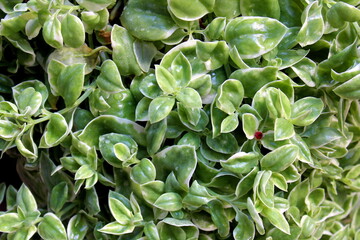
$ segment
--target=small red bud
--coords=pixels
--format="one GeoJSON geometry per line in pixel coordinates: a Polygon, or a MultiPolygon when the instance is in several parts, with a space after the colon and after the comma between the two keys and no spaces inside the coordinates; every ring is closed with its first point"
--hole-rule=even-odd
{"type": "Polygon", "coordinates": [[[255,131],[254,137],[258,140],[262,139],[263,135],[263,133],[259,131],[257,131],[256,133],[255,131]]]}

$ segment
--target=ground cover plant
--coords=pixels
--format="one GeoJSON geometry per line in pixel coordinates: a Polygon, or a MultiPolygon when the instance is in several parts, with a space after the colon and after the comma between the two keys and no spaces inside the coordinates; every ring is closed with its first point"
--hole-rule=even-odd
{"type": "Polygon", "coordinates": [[[193,239],[336,240],[360,239],[360,141],[360,63],[359,53],[360,19],[359,0],[334,1],[329,0],[122,0],[0,0],[0,147],[2,151],[1,168],[3,173],[16,171],[22,184],[4,178],[0,186],[0,239],[38,239],[53,240],[110,239],[177,240],[193,239]]]}

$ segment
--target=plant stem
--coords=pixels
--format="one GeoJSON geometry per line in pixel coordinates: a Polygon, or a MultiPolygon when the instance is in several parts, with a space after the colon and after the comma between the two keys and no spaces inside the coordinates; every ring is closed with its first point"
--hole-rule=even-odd
{"type": "MultiPolygon", "coordinates": [[[[78,99],[76,101],[71,107],[67,107],[63,109],[58,112],[60,114],[64,114],[72,110],[80,105],[83,101],[87,99],[90,94],[95,90],[95,82],[93,82],[86,90],[82,96],[78,99]]],[[[47,121],[50,119],[51,114],[50,114],[35,120],[31,122],[25,127],[25,131],[32,127],[34,125],[38,124],[42,122],[47,121]]]]}

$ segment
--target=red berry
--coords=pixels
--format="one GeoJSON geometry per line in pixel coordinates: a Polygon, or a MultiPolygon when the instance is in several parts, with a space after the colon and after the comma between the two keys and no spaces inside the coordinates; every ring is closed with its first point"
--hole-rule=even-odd
{"type": "Polygon", "coordinates": [[[263,135],[263,133],[258,131],[259,132],[255,132],[254,137],[258,140],[262,139],[263,135]]]}

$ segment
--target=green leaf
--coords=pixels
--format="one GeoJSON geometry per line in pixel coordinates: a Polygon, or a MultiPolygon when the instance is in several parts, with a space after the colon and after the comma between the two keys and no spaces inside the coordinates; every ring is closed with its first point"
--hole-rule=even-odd
{"type": "Polygon", "coordinates": [[[120,201],[117,199],[113,198],[109,196],[109,204],[110,210],[112,214],[118,223],[125,225],[129,224],[134,216],[132,212],[120,201]]]}
{"type": "Polygon", "coordinates": [[[130,174],[130,178],[134,181],[139,184],[143,184],[149,182],[154,181],[156,176],[156,171],[155,167],[152,162],[148,159],[144,158],[138,164],[133,167],[132,168],[130,174]]]}
{"type": "Polygon", "coordinates": [[[157,199],[163,194],[165,185],[164,182],[160,181],[151,181],[140,185],[140,189],[143,197],[145,201],[151,204],[154,204],[157,199]]]}
{"type": "Polygon", "coordinates": [[[51,88],[52,93],[56,96],[62,96],[64,99],[67,106],[72,106],[81,94],[84,83],[85,68],[85,64],[74,64],[70,66],[66,66],[59,62],[55,60],[51,60],[48,67],[49,80],[51,88]]]}
{"type": "Polygon", "coordinates": [[[269,231],[268,230],[267,236],[271,236],[273,240],[274,239],[292,240],[299,239],[302,229],[299,227],[295,225],[296,226],[290,226],[290,235],[286,233],[285,233],[280,230],[276,228],[274,228],[269,231]]]}
{"type": "Polygon", "coordinates": [[[242,59],[250,59],[258,57],[270,51],[276,47],[280,42],[286,34],[287,30],[286,26],[285,26],[277,20],[265,17],[238,17],[229,22],[226,28],[225,33],[225,38],[228,43],[232,46],[236,47],[242,59]],[[240,38],[237,36],[243,36],[240,38]]]}
{"type": "Polygon", "coordinates": [[[247,200],[247,208],[250,214],[250,215],[254,221],[256,226],[257,231],[262,235],[265,234],[265,230],[263,224],[263,222],[250,197],[248,197],[247,200]]]}
{"type": "Polygon", "coordinates": [[[237,151],[238,149],[238,144],[235,137],[230,133],[224,133],[215,138],[210,137],[212,136],[207,136],[206,139],[206,144],[213,150],[220,153],[227,154],[231,154],[237,151]]]}
{"type": "Polygon", "coordinates": [[[172,239],[177,240],[186,239],[186,235],[185,231],[181,228],[170,225],[164,224],[160,224],[159,222],[158,226],[159,230],[160,239],[172,239]]]}
{"type": "Polygon", "coordinates": [[[298,42],[302,47],[316,43],[322,36],[324,32],[324,23],[323,18],[321,13],[322,7],[317,1],[315,1],[308,5],[307,6],[303,12],[301,17],[303,24],[300,30],[296,39],[298,42]]]}
{"type": "Polygon", "coordinates": [[[136,107],[135,114],[135,120],[138,121],[149,121],[149,111],[148,113],[149,106],[152,100],[148,98],[144,97],[138,103],[136,107]]]}
{"type": "Polygon", "coordinates": [[[278,148],[264,156],[260,161],[261,167],[264,169],[270,170],[276,172],[280,172],[284,170],[288,167],[295,161],[298,156],[299,152],[299,148],[295,145],[293,144],[289,144],[278,148]]]}
{"type": "Polygon", "coordinates": [[[83,142],[89,146],[98,146],[99,142],[99,136],[109,133],[119,133],[131,136],[137,143],[143,146],[146,145],[145,131],[143,127],[130,120],[116,117],[109,115],[102,115],[90,121],[78,137],[83,142]]]}
{"type": "MultiPolygon", "coordinates": [[[[1,74],[0,75],[0,93],[9,93],[9,95],[12,91],[12,89],[11,89],[14,85],[14,84],[13,80],[9,77],[5,75],[1,74]]],[[[2,45],[0,42],[0,57],[1,55],[2,49],[1,45],[2,45]]]]}
{"type": "Polygon", "coordinates": [[[20,113],[31,116],[35,114],[39,109],[42,103],[42,97],[41,93],[37,92],[34,88],[30,87],[22,91],[22,94],[15,98],[20,113]]]}
{"type": "Polygon", "coordinates": [[[16,138],[15,143],[19,152],[25,157],[26,157],[29,162],[31,162],[37,159],[38,155],[38,149],[36,144],[33,139],[33,133],[34,127],[31,127],[30,129],[21,135],[20,133],[16,138]]]}
{"type": "Polygon", "coordinates": [[[63,225],[61,221],[55,214],[51,213],[46,213],[42,220],[38,226],[38,232],[41,237],[45,240],[57,239],[61,240],[63,239],[67,239],[65,227],[63,225]]]}
{"type": "Polygon", "coordinates": [[[0,231],[6,233],[11,233],[17,231],[20,227],[22,223],[22,218],[21,220],[17,213],[6,213],[1,215],[0,216],[0,231]]]}
{"type": "Polygon", "coordinates": [[[194,133],[188,132],[190,133],[187,133],[178,141],[177,145],[187,145],[194,146],[196,150],[197,149],[199,148],[201,143],[200,136],[199,136],[194,133]]]}
{"type": "Polygon", "coordinates": [[[305,199],[307,195],[308,195],[310,191],[310,187],[309,180],[307,179],[303,181],[295,186],[291,191],[288,198],[289,200],[290,206],[292,206],[297,207],[300,211],[304,211],[305,209],[305,199]]]}
{"type": "Polygon", "coordinates": [[[160,152],[157,153],[153,158],[153,163],[156,169],[156,176],[160,179],[165,179],[170,172],[174,172],[175,175],[180,184],[183,189],[187,189],[189,186],[189,182],[195,170],[197,160],[194,147],[185,145],[179,146],[174,145],[170,147],[166,148],[160,152]]]}
{"type": "Polygon", "coordinates": [[[254,239],[255,235],[255,228],[253,223],[249,218],[248,216],[241,212],[238,212],[236,216],[236,221],[237,219],[238,224],[233,231],[233,235],[234,239],[245,239],[250,240],[254,239]]]}
{"type": "Polygon", "coordinates": [[[157,49],[154,44],[148,42],[137,40],[135,40],[133,48],[134,48],[134,51],[136,59],[142,71],[147,72],[150,70],[151,63],[157,52],[157,49]]]}
{"type": "Polygon", "coordinates": [[[50,200],[49,204],[51,209],[56,213],[60,211],[61,210],[68,199],[68,186],[66,182],[62,182],[58,184],[53,188],[52,188],[50,196],[50,200]]]}
{"type": "Polygon", "coordinates": [[[42,26],[41,25],[38,19],[30,19],[27,23],[25,27],[25,32],[28,37],[29,41],[30,40],[34,38],[37,37],[40,32],[42,26]]]}
{"type": "Polygon", "coordinates": [[[61,33],[65,44],[70,47],[77,48],[84,44],[85,40],[85,29],[83,23],[77,16],[67,13],[61,22],[61,33]]]}
{"type": "Polygon", "coordinates": [[[37,211],[37,204],[35,199],[29,188],[24,184],[22,184],[17,194],[16,202],[17,202],[18,207],[20,207],[25,214],[30,214],[36,211],[37,211]]]}
{"type": "Polygon", "coordinates": [[[324,189],[320,188],[318,188],[313,190],[306,196],[305,201],[305,202],[309,210],[311,210],[319,207],[325,199],[325,193],[324,189]]]}
{"type": "Polygon", "coordinates": [[[206,63],[206,67],[209,71],[210,70],[218,69],[219,68],[228,62],[229,52],[229,48],[225,41],[203,42],[198,41],[196,44],[196,52],[199,59],[206,63]]]}
{"type": "Polygon", "coordinates": [[[346,99],[355,100],[360,99],[360,74],[359,74],[348,81],[340,85],[333,90],[335,93],[336,94],[341,97],[346,99]]]}
{"type": "Polygon", "coordinates": [[[17,232],[8,234],[8,239],[11,240],[13,239],[30,240],[32,237],[36,232],[37,231],[36,226],[32,225],[28,227],[26,227],[20,228],[17,232]]]}
{"type": "Polygon", "coordinates": [[[275,120],[274,135],[274,139],[275,141],[279,141],[291,138],[292,137],[295,135],[294,127],[292,123],[289,121],[283,118],[278,118],[276,119],[275,120]]]}
{"type": "Polygon", "coordinates": [[[226,215],[225,210],[222,204],[219,200],[214,200],[208,203],[209,209],[210,207],[211,218],[216,226],[217,226],[219,235],[222,237],[224,237],[229,233],[230,229],[230,225],[226,215]]]}
{"type": "Polygon", "coordinates": [[[317,148],[325,145],[333,141],[335,141],[341,138],[342,136],[342,134],[337,129],[328,127],[321,127],[308,138],[306,139],[306,143],[312,148],[317,148]]]}
{"type": "Polygon", "coordinates": [[[186,21],[189,21],[196,20],[202,17],[206,14],[212,11],[215,1],[216,0],[195,0],[197,1],[187,0],[183,1],[177,0],[168,0],[169,8],[170,10],[176,17],[186,21]]]}
{"type": "Polygon", "coordinates": [[[175,77],[165,68],[160,65],[156,65],[155,68],[155,73],[157,82],[159,86],[165,93],[169,93],[170,94],[175,92],[177,87],[177,83],[175,77]]]}
{"type": "Polygon", "coordinates": [[[161,147],[165,139],[166,130],[167,126],[167,122],[165,118],[164,120],[161,121],[153,124],[151,124],[147,130],[147,142],[149,143],[147,147],[147,150],[150,155],[154,155],[161,147]]]}
{"type": "Polygon", "coordinates": [[[280,211],[275,208],[269,208],[265,206],[261,212],[261,214],[267,218],[275,227],[287,234],[290,234],[290,227],[287,221],[284,216],[280,213],[280,211]]]}
{"type": "Polygon", "coordinates": [[[238,116],[237,114],[233,114],[228,116],[221,122],[221,133],[229,133],[233,131],[237,128],[239,123],[238,116]]]}
{"type": "Polygon", "coordinates": [[[293,165],[289,165],[291,166],[289,167],[280,173],[285,177],[285,178],[287,182],[293,182],[297,181],[301,177],[300,173],[299,173],[297,168],[293,165]]]}
{"type": "Polygon", "coordinates": [[[137,151],[137,145],[135,141],[130,137],[126,135],[114,133],[108,133],[110,134],[105,134],[99,137],[99,145],[100,151],[105,160],[111,165],[115,167],[122,167],[122,163],[116,155],[115,150],[115,145],[120,143],[125,145],[128,149],[129,153],[128,157],[137,151]]]}
{"type": "Polygon", "coordinates": [[[198,92],[195,90],[191,88],[182,88],[176,95],[176,99],[181,103],[187,108],[201,108],[202,106],[202,101],[200,96],[198,92]]]}
{"type": "Polygon", "coordinates": [[[282,60],[280,61],[282,61],[280,66],[279,67],[280,70],[288,68],[299,62],[303,59],[305,58],[305,57],[309,52],[309,50],[297,49],[299,50],[282,50],[277,53],[277,58],[282,60]]]}
{"type": "Polygon", "coordinates": [[[256,176],[259,170],[258,167],[255,166],[251,171],[240,180],[236,188],[235,193],[236,196],[240,197],[244,195],[250,191],[253,187],[253,184],[256,176]]]}
{"type": "Polygon", "coordinates": [[[169,239],[167,238],[174,239],[197,239],[199,234],[199,230],[198,229],[191,221],[184,219],[184,220],[172,218],[166,218],[159,222],[157,226],[159,228],[160,238],[163,239],[169,239]]]}
{"type": "Polygon", "coordinates": [[[316,98],[312,97],[307,97],[299,100],[295,102],[292,106],[291,114],[291,118],[290,120],[294,125],[301,126],[306,126],[312,124],[320,115],[324,107],[324,105],[321,99],[316,98]]]}
{"type": "Polygon", "coordinates": [[[356,60],[359,57],[356,49],[357,47],[356,40],[355,40],[343,49],[333,54],[327,59],[324,60],[320,63],[319,64],[317,68],[316,77],[317,83],[325,84],[329,84],[329,78],[331,78],[331,71],[333,70],[339,72],[345,71],[356,64],[356,60]]]}
{"type": "Polygon", "coordinates": [[[0,183],[0,203],[2,203],[3,202],[6,190],[6,184],[4,183],[0,183]]]}
{"type": "Polygon", "coordinates": [[[62,71],[56,84],[60,91],[60,97],[61,95],[64,99],[67,106],[72,106],[81,94],[84,83],[85,68],[85,64],[73,64],[75,65],[64,67],[66,68],[62,71]]]}
{"type": "Polygon", "coordinates": [[[121,161],[125,162],[126,161],[131,157],[131,153],[129,147],[126,145],[122,143],[116,143],[114,146],[114,153],[117,158],[121,161]]]}
{"type": "MultiPolygon", "coordinates": [[[[224,17],[220,17],[213,19],[209,25],[206,28],[204,32],[207,37],[213,40],[219,39],[220,37],[223,33],[225,29],[226,25],[226,18],[224,17]]],[[[215,9],[220,11],[222,10],[221,7],[219,7],[215,9]]],[[[215,1],[217,6],[219,1],[215,1]]]]}
{"type": "Polygon", "coordinates": [[[172,97],[165,96],[162,96],[158,97],[153,100],[152,101],[149,106],[149,115],[150,121],[151,123],[155,123],[160,121],[167,117],[171,111],[175,103],[175,99],[172,97]]]}
{"type": "Polygon", "coordinates": [[[16,4],[23,2],[20,0],[16,0],[11,2],[3,1],[1,2],[0,9],[5,13],[9,13],[13,11],[15,5],[18,5],[16,4]]]}
{"type": "Polygon", "coordinates": [[[61,31],[61,24],[57,17],[57,13],[49,17],[45,22],[42,29],[43,37],[46,43],[50,45],[51,47],[56,48],[61,48],[63,45],[63,39],[61,31]]]}
{"type": "Polygon", "coordinates": [[[126,7],[123,12],[120,19],[122,24],[131,34],[137,38],[148,41],[153,41],[162,40],[168,38],[177,28],[176,24],[172,19],[167,9],[167,4],[166,0],[131,0],[127,2],[126,7]]]}
{"type": "Polygon", "coordinates": [[[160,240],[160,237],[157,229],[153,221],[149,222],[146,222],[144,226],[144,232],[146,237],[150,240],[160,240]]]}
{"type": "Polygon", "coordinates": [[[153,99],[161,95],[162,95],[162,91],[158,84],[154,73],[150,73],[146,75],[145,76],[141,81],[139,86],[139,90],[144,96],[148,98],[153,99]]]}
{"type": "Polygon", "coordinates": [[[270,208],[272,208],[275,206],[274,185],[270,180],[271,178],[272,172],[268,170],[266,171],[259,171],[254,181],[253,190],[254,191],[253,198],[255,199],[259,199],[261,203],[270,208]]]}
{"type": "MultiPolygon", "coordinates": [[[[109,12],[106,8],[96,12],[90,11],[82,11],[81,14],[81,19],[84,25],[85,29],[86,32],[90,34],[93,33],[93,30],[104,30],[109,20],[109,12]]],[[[101,39],[100,42],[102,42],[101,39]]]]}
{"type": "Polygon", "coordinates": [[[248,139],[253,139],[254,137],[255,132],[258,130],[259,125],[259,121],[253,114],[249,113],[246,113],[242,115],[242,127],[245,134],[248,139]]]}
{"type": "Polygon", "coordinates": [[[80,240],[84,239],[89,228],[89,226],[85,216],[82,214],[78,214],[76,215],[75,215],[70,219],[68,224],[67,227],[67,234],[68,240],[80,240]]]}
{"type": "Polygon", "coordinates": [[[168,211],[177,211],[181,209],[182,207],[182,199],[180,195],[176,193],[164,193],[155,201],[154,206],[163,210],[168,211]]]}
{"type": "MultiPolygon", "coordinates": [[[[171,45],[175,45],[181,43],[183,40],[186,35],[187,37],[187,33],[183,30],[185,29],[177,28],[179,29],[175,30],[171,36],[161,41],[165,44],[171,45]]],[[[176,21],[181,21],[178,19],[176,19],[176,21]]]]}
{"type": "MultiPolygon", "coordinates": [[[[30,44],[27,40],[21,37],[23,35],[17,34],[13,34],[10,36],[6,37],[9,42],[16,48],[19,49],[18,54],[22,57],[18,59],[18,63],[16,64],[21,64],[25,66],[32,66],[35,64],[35,60],[36,54],[35,56],[34,50],[30,44]]],[[[12,71],[16,73],[17,69],[12,70],[9,68],[10,73],[12,71]]],[[[4,20],[1,22],[4,23],[4,20]]]]}
{"type": "Polygon", "coordinates": [[[299,62],[292,66],[290,67],[306,85],[310,87],[314,87],[315,86],[314,77],[315,77],[316,63],[310,59],[308,58],[304,58],[299,62]]]}
{"type": "Polygon", "coordinates": [[[221,166],[228,171],[233,172],[240,175],[241,174],[247,173],[251,171],[255,166],[257,166],[259,161],[261,157],[258,153],[254,152],[247,153],[243,152],[238,152],[225,161],[224,160],[220,161],[221,166]]]}
{"type": "Polygon", "coordinates": [[[189,87],[190,87],[196,90],[200,95],[202,97],[203,103],[207,104],[211,102],[212,99],[207,98],[210,96],[210,95],[212,91],[212,85],[211,78],[209,74],[207,74],[191,80],[189,87]]]}
{"type": "Polygon", "coordinates": [[[336,28],[340,28],[345,24],[345,20],[347,22],[356,22],[360,20],[360,10],[353,6],[344,2],[337,2],[328,10],[327,15],[327,19],[332,26],[336,28]]]}
{"type": "Polygon", "coordinates": [[[141,71],[140,67],[137,62],[133,48],[133,44],[134,40],[132,36],[128,32],[126,29],[115,24],[111,32],[111,45],[113,49],[113,60],[117,66],[121,75],[132,75],[130,74],[140,75],[141,71]]]}
{"type": "Polygon", "coordinates": [[[192,209],[196,209],[206,204],[210,201],[214,199],[209,193],[206,187],[202,186],[195,180],[191,186],[187,195],[184,197],[183,202],[186,207],[191,210],[192,209]]]}
{"type": "Polygon", "coordinates": [[[135,109],[136,103],[134,98],[130,91],[131,90],[126,89],[116,93],[111,94],[95,90],[94,95],[90,95],[90,106],[95,115],[97,115],[96,111],[99,111],[99,115],[111,115],[131,120],[133,121],[135,118],[135,109]]]}
{"type": "Polygon", "coordinates": [[[272,18],[279,19],[280,17],[280,5],[278,0],[264,0],[266,1],[258,0],[241,0],[240,2],[240,6],[241,12],[243,16],[259,16],[272,18]]]}
{"type": "Polygon", "coordinates": [[[271,181],[273,182],[275,186],[284,191],[287,191],[288,186],[285,178],[282,174],[274,172],[273,172],[271,177],[271,181]]]}
{"type": "Polygon", "coordinates": [[[236,79],[240,81],[242,83],[244,90],[244,95],[247,97],[254,97],[255,93],[263,86],[268,83],[274,81],[278,78],[277,77],[278,68],[269,66],[267,67],[261,68],[257,68],[239,69],[233,72],[230,76],[230,78],[236,79]]]}
{"type": "Polygon", "coordinates": [[[97,77],[96,82],[99,87],[100,88],[104,91],[111,93],[115,93],[125,89],[123,85],[119,71],[116,65],[113,61],[108,59],[103,62],[101,66],[101,71],[99,76],[97,77]]]}
{"type": "Polygon", "coordinates": [[[265,102],[266,100],[266,105],[270,114],[271,118],[283,118],[287,119],[290,117],[291,113],[291,105],[289,100],[287,96],[279,89],[273,88],[275,87],[271,87],[266,89],[267,96],[265,102]]]}
{"type": "Polygon", "coordinates": [[[84,179],[86,179],[92,177],[95,173],[93,169],[88,165],[82,165],[76,172],[75,176],[75,180],[84,179]]]}
{"type": "Polygon", "coordinates": [[[333,70],[331,70],[331,76],[335,81],[339,82],[343,82],[347,81],[356,76],[359,74],[360,74],[360,64],[358,64],[350,68],[343,72],[341,72],[339,73],[333,70]]]}
{"type": "Polygon", "coordinates": [[[193,78],[197,78],[194,76],[201,76],[207,73],[208,73],[208,71],[204,62],[197,57],[196,48],[197,41],[193,40],[189,40],[189,41],[184,42],[173,48],[168,52],[166,53],[161,61],[161,66],[162,66],[167,69],[170,69],[173,61],[178,55],[181,51],[190,63],[192,71],[192,74],[193,78]]]}
{"type": "Polygon", "coordinates": [[[185,108],[182,104],[178,102],[177,105],[178,109],[178,115],[183,125],[192,130],[198,132],[203,131],[207,125],[209,121],[208,116],[204,110],[199,108],[185,108]]]}
{"type": "Polygon", "coordinates": [[[98,214],[101,210],[100,208],[98,195],[96,191],[95,187],[93,187],[87,190],[86,189],[85,205],[89,213],[89,214],[94,215],[98,214]]]}
{"type": "Polygon", "coordinates": [[[15,124],[9,121],[5,120],[0,120],[0,137],[6,140],[14,138],[19,133],[21,129],[15,124]]]}
{"type": "Polygon", "coordinates": [[[16,200],[17,190],[11,185],[9,185],[6,191],[6,201],[7,209],[13,209],[16,205],[16,200]]]}
{"type": "Polygon", "coordinates": [[[216,101],[216,106],[221,110],[230,115],[234,113],[237,110],[241,103],[243,99],[244,94],[244,90],[242,85],[240,81],[232,79],[229,79],[224,82],[218,89],[218,91],[216,101]]]}
{"type": "Polygon", "coordinates": [[[48,148],[53,147],[61,143],[62,140],[67,136],[69,132],[68,125],[65,119],[62,115],[58,113],[53,113],[55,114],[51,114],[50,119],[47,125],[46,126],[44,133],[40,141],[40,147],[44,148],[48,148]]]}
{"type": "Polygon", "coordinates": [[[97,12],[103,9],[107,8],[107,7],[115,2],[115,0],[76,0],[77,3],[87,9],[91,11],[97,12]]]}
{"type": "Polygon", "coordinates": [[[186,57],[181,51],[174,59],[171,64],[171,72],[175,79],[176,83],[176,85],[182,88],[182,87],[186,87],[189,83],[191,79],[192,75],[192,69],[189,61],[186,57]]]}
{"type": "Polygon", "coordinates": [[[309,237],[314,234],[315,228],[315,224],[316,224],[315,220],[307,215],[304,215],[301,219],[301,227],[303,227],[303,232],[302,230],[301,236],[308,237],[309,237]]]}
{"type": "Polygon", "coordinates": [[[134,225],[121,225],[120,223],[116,222],[112,222],[106,225],[102,228],[97,231],[99,231],[107,234],[118,235],[122,235],[133,232],[135,227],[134,225]]]}

